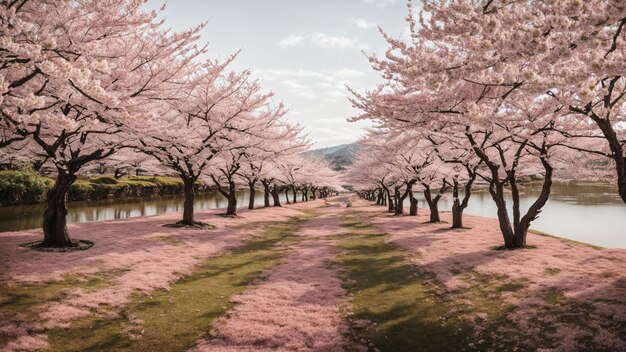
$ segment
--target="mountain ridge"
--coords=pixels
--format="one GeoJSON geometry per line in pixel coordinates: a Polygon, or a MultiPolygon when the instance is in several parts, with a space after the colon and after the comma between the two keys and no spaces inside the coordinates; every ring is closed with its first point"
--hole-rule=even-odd
{"type": "Polygon", "coordinates": [[[316,149],[305,152],[304,155],[319,156],[323,157],[330,162],[332,166],[335,171],[341,171],[345,170],[348,166],[352,165],[354,153],[358,152],[361,147],[356,143],[349,143],[330,147],[316,149]]]}

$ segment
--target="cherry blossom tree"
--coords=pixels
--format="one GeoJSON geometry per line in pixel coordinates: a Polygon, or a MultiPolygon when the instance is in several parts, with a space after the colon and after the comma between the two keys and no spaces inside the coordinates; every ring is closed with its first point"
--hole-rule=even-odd
{"type": "Polygon", "coordinates": [[[615,171],[615,178],[621,198],[626,202],[626,126],[626,116],[623,111],[626,92],[626,80],[622,74],[626,69],[626,4],[622,1],[593,0],[589,1],[507,1],[491,0],[480,3],[469,0],[449,2],[425,1],[420,19],[422,30],[412,32],[414,39],[418,36],[432,47],[442,48],[443,54],[423,48],[431,53],[422,56],[430,67],[412,67],[413,74],[422,75],[421,69],[427,70],[431,82],[436,81],[440,84],[458,80],[474,83],[486,91],[500,87],[500,98],[507,99],[513,91],[522,90],[531,95],[548,95],[567,111],[558,131],[568,138],[562,143],[573,149],[609,159],[615,171]],[[605,140],[603,147],[591,149],[579,146],[580,138],[605,140]]]}
{"type": "Polygon", "coordinates": [[[100,160],[92,165],[85,168],[86,173],[111,174],[117,179],[127,176],[133,176],[137,177],[144,173],[148,173],[154,175],[159,175],[166,174],[169,170],[164,167],[152,157],[132,148],[126,148],[120,150],[108,158],[100,160]]]}
{"type": "MultiPolygon", "coordinates": [[[[438,149],[444,149],[438,144],[445,140],[454,141],[458,157],[475,155],[472,159],[482,162],[486,168],[477,171],[477,176],[489,183],[489,191],[498,209],[498,217],[506,248],[517,248],[526,246],[526,234],[531,222],[538,216],[549,197],[557,151],[567,142],[561,132],[569,126],[567,118],[569,114],[559,103],[548,94],[540,94],[522,90],[514,84],[481,84],[461,76],[450,74],[446,68],[463,64],[469,54],[465,50],[448,44],[442,36],[438,41],[418,33],[413,17],[409,15],[409,23],[411,38],[409,43],[384,35],[390,47],[384,58],[370,57],[373,66],[388,82],[364,94],[354,93],[353,104],[364,112],[353,120],[372,119],[383,129],[421,131],[421,135],[429,138],[438,149]],[[525,214],[521,213],[519,198],[519,180],[525,176],[543,174],[543,183],[541,193],[525,214]],[[512,195],[513,221],[509,218],[505,194],[510,191],[512,195]]],[[[440,189],[454,183],[454,178],[439,184],[440,189]]],[[[428,183],[422,183],[426,195],[430,193],[428,183]]],[[[430,23],[436,27],[438,17],[434,16],[430,23]]],[[[441,161],[454,161],[444,157],[441,161]]],[[[459,200],[457,210],[463,205],[459,200]]]]}
{"type": "MultiPolygon", "coordinates": [[[[250,72],[226,72],[227,66],[235,58],[232,56],[224,62],[212,61],[206,62],[202,70],[195,73],[187,79],[183,96],[166,102],[160,115],[152,120],[142,131],[141,148],[143,152],[154,157],[166,167],[176,172],[183,180],[185,196],[183,218],[179,225],[184,226],[204,226],[194,220],[194,211],[195,185],[203,174],[210,174],[214,171],[223,171],[229,182],[234,182],[233,178],[240,166],[239,162],[246,152],[251,133],[258,133],[268,121],[257,118],[256,113],[265,107],[272,94],[262,93],[258,82],[250,80],[250,72]],[[222,169],[215,168],[219,164],[222,169]]],[[[262,113],[265,118],[277,119],[285,113],[281,104],[277,109],[262,113]]],[[[235,199],[234,190],[228,201],[235,199]]]]}
{"type": "MultiPolygon", "coordinates": [[[[274,93],[259,94],[260,86],[255,81],[255,97],[256,103],[253,109],[240,114],[237,119],[238,125],[237,129],[228,129],[234,135],[228,139],[232,142],[229,147],[219,153],[215,166],[208,173],[209,177],[213,180],[219,192],[227,198],[228,203],[225,215],[236,215],[237,209],[237,200],[236,195],[237,183],[236,175],[241,176],[240,170],[243,164],[248,163],[257,156],[282,152],[280,144],[276,145],[271,142],[274,140],[279,141],[293,138],[299,133],[298,129],[286,124],[282,124],[280,120],[287,112],[282,103],[275,106],[269,102],[274,93]]],[[[253,175],[255,184],[261,176],[253,175]]],[[[258,173],[258,168],[252,172],[258,173]]],[[[255,201],[252,197],[250,202],[255,201]]]]}
{"type": "Polygon", "coordinates": [[[278,168],[276,162],[272,161],[265,167],[265,171],[263,176],[260,180],[264,188],[264,206],[269,207],[270,205],[270,195],[272,198],[272,206],[279,207],[281,206],[280,199],[280,187],[278,184],[278,179],[280,176],[278,168]]]}
{"type": "Polygon", "coordinates": [[[279,179],[282,184],[285,195],[286,203],[290,205],[289,196],[289,191],[292,191],[293,198],[293,203],[297,203],[297,186],[301,180],[301,171],[307,163],[301,155],[296,154],[282,159],[276,164],[276,166],[280,175],[279,179]]]}
{"type": "Polygon", "coordinates": [[[306,148],[308,142],[301,136],[302,130],[301,126],[281,123],[264,135],[258,146],[249,149],[244,153],[240,168],[236,173],[248,187],[249,191],[249,202],[248,209],[254,209],[254,202],[256,194],[256,187],[259,180],[263,184],[264,190],[264,205],[269,208],[270,186],[275,178],[271,171],[275,170],[273,161],[282,157],[282,156],[300,152],[306,148]]]}
{"type": "Polygon", "coordinates": [[[81,169],[93,162],[107,158],[123,147],[131,137],[133,129],[151,118],[151,106],[155,100],[167,99],[178,88],[175,82],[181,74],[193,67],[193,60],[205,50],[195,44],[202,25],[186,32],[173,33],[165,29],[156,19],[157,13],[146,13],[141,10],[141,2],[126,0],[72,2],[71,1],[4,1],[0,7],[0,20],[2,27],[1,57],[2,89],[1,124],[5,143],[15,137],[28,138],[55,167],[56,177],[55,184],[47,195],[47,209],[44,215],[44,239],[40,246],[74,246],[66,227],[66,195],[81,169]]]}
{"type": "Polygon", "coordinates": [[[323,157],[309,156],[305,156],[305,165],[301,172],[303,181],[302,185],[304,201],[309,201],[309,192],[310,192],[312,200],[316,200],[318,191],[325,188],[330,189],[339,189],[340,185],[340,176],[337,172],[333,170],[331,162],[323,157]]]}
{"type": "Polygon", "coordinates": [[[380,140],[375,140],[365,138],[359,141],[361,148],[355,157],[353,164],[347,171],[346,178],[353,186],[362,191],[370,190],[374,188],[378,190],[378,199],[377,203],[380,205],[387,205],[389,212],[396,212],[396,207],[391,190],[397,185],[401,185],[401,181],[397,174],[398,168],[392,163],[383,162],[390,158],[388,150],[380,146],[380,140]]]}

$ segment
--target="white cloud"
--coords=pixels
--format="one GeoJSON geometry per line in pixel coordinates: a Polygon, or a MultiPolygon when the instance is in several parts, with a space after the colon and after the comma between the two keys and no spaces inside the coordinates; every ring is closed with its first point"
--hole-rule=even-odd
{"type": "Polygon", "coordinates": [[[315,93],[310,89],[306,86],[299,83],[297,81],[288,79],[289,80],[283,80],[280,82],[290,88],[293,93],[298,96],[301,97],[309,99],[315,99],[316,97],[315,93]]]}
{"type": "Polygon", "coordinates": [[[308,82],[316,82],[315,84],[321,88],[342,87],[347,83],[349,83],[356,79],[362,78],[366,76],[367,72],[357,70],[349,68],[342,68],[344,69],[331,70],[309,71],[311,70],[278,69],[260,69],[254,70],[255,75],[263,80],[272,81],[278,81],[282,82],[289,81],[295,82],[303,80],[308,80],[308,82]]]}
{"type": "Polygon", "coordinates": [[[333,84],[326,82],[319,82],[316,84],[320,87],[324,89],[333,88],[334,86],[333,84]]]}
{"type": "Polygon", "coordinates": [[[366,74],[365,72],[352,69],[344,68],[345,69],[341,69],[334,72],[334,75],[340,78],[355,78],[364,76],[366,74]]]}
{"type": "Polygon", "coordinates": [[[324,73],[316,71],[312,71],[299,69],[300,70],[286,69],[258,69],[253,72],[259,76],[259,77],[272,80],[273,79],[284,77],[312,78],[322,78],[326,75],[324,73]]]}
{"type": "Polygon", "coordinates": [[[302,44],[304,42],[305,38],[302,36],[295,35],[291,34],[283,39],[276,43],[276,45],[283,48],[290,47],[302,44]]]}
{"type": "Polygon", "coordinates": [[[327,95],[333,98],[345,98],[347,95],[347,91],[336,90],[332,90],[326,92],[327,95]]]}
{"type": "Polygon", "coordinates": [[[384,8],[391,4],[395,3],[398,0],[364,0],[365,2],[369,4],[373,4],[379,7],[380,8],[384,8]]]}
{"type": "Polygon", "coordinates": [[[376,27],[376,24],[372,22],[366,21],[368,20],[361,18],[359,18],[355,20],[354,24],[359,28],[363,29],[367,29],[376,27]]]}
{"type": "Polygon", "coordinates": [[[317,32],[310,35],[298,35],[292,34],[277,42],[276,45],[282,48],[286,48],[301,45],[307,41],[315,45],[325,48],[349,48],[355,46],[356,42],[355,40],[348,37],[340,36],[332,36],[321,32],[317,32]]]}
{"type": "Polygon", "coordinates": [[[347,48],[351,47],[355,44],[353,39],[347,37],[335,36],[331,36],[321,32],[317,32],[312,35],[310,39],[312,43],[321,47],[326,48],[347,48]]]}

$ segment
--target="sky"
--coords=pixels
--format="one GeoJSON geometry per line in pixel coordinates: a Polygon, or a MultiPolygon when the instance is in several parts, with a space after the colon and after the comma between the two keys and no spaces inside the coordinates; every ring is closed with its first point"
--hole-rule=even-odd
{"type": "MultiPolygon", "coordinates": [[[[377,25],[393,36],[401,37],[406,35],[406,21],[407,9],[405,0],[170,0],[162,15],[167,26],[175,30],[184,30],[207,21],[200,40],[209,44],[208,58],[224,58],[240,50],[240,54],[230,68],[234,70],[251,69],[254,77],[260,79],[265,89],[274,91],[274,102],[284,102],[290,110],[285,119],[302,124],[315,148],[322,148],[356,141],[363,132],[366,122],[348,123],[346,119],[359,113],[348,100],[349,93],[345,84],[359,91],[372,88],[382,80],[372,69],[364,53],[383,53],[387,46],[378,30],[377,25]]],[[[146,8],[150,10],[159,9],[164,0],[148,0],[146,8]]]]}

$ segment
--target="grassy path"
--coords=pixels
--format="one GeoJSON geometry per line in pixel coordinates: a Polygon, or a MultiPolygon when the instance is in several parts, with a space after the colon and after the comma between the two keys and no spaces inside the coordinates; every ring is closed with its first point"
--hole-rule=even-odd
{"type": "MultiPolygon", "coordinates": [[[[151,291],[149,296],[137,294],[118,316],[106,315],[106,309],[72,322],[68,328],[43,329],[32,324],[24,324],[19,327],[29,329],[27,338],[40,333],[54,351],[238,351],[404,351],[532,351],[542,348],[560,347],[557,336],[571,327],[580,329],[588,328],[590,319],[598,319],[592,305],[567,297],[564,291],[552,288],[545,291],[529,290],[533,282],[528,278],[482,272],[475,266],[450,265],[451,277],[463,284],[451,289],[444,277],[423,259],[438,253],[451,262],[463,259],[443,245],[436,253],[428,250],[437,243],[422,243],[416,248],[393,240],[394,227],[381,232],[379,212],[344,197],[332,199],[321,204],[308,204],[309,209],[285,222],[265,224],[241,247],[221,255],[207,259],[190,274],[171,284],[170,289],[151,291]],[[532,314],[521,316],[524,299],[547,303],[530,307],[532,314]]],[[[45,284],[0,286],[0,319],[15,317],[16,321],[37,323],[43,305],[63,300],[66,288],[79,288],[94,292],[110,286],[118,272],[112,271],[86,276],[67,276],[64,281],[45,284]]],[[[623,350],[618,343],[598,345],[594,335],[578,334],[564,350],[596,351],[623,350]]],[[[430,236],[447,244],[444,231],[405,219],[404,230],[419,241],[430,236]]],[[[593,331],[620,337],[625,325],[617,319],[603,325],[592,326],[593,331]]],[[[550,267],[542,273],[547,277],[560,276],[560,270],[550,267]]],[[[10,338],[0,330],[0,351],[10,338]]],[[[257,221],[245,226],[259,226],[257,221]]]]}
{"type": "Polygon", "coordinates": [[[340,263],[345,269],[346,288],[353,294],[351,324],[353,339],[366,341],[372,350],[387,351],[456,351],[473,350],[467,346],[473,330],[469,323],[453,315],[456,308],[453,304],[437,293],[435,287],[427,283],[428,274],[418,272],[407,263],[407,253],[396,247],[385,243],[383,234],[376,233],[359,220],[359,215],[355,213],[345,216],[344,226],[348,233],[340,235],[339,247],[343,251],[339,258],[340,263]]]}
{"type": "Polygon", "coordinates": [[[335,241],[329,238],[342,231],[340,218],[337,214],[322,212],[323,214],[301,225],[297,234],[300,240],[290,245],[289,251],[279,265],[266,272],[264,279],[253,285],[243,293],[234,298],[237,304],[217,326],[215,336],[199,344],[193,351],[197,352],[204,351],[218,352],[225,351],[288,351],[311,352],[315,351],[342,352],[347,342],[346,336],[347,325],[342,318],[342,310],[346,295],[336,268],[328,264],[334,262],[337,252],[335,241]]]}

